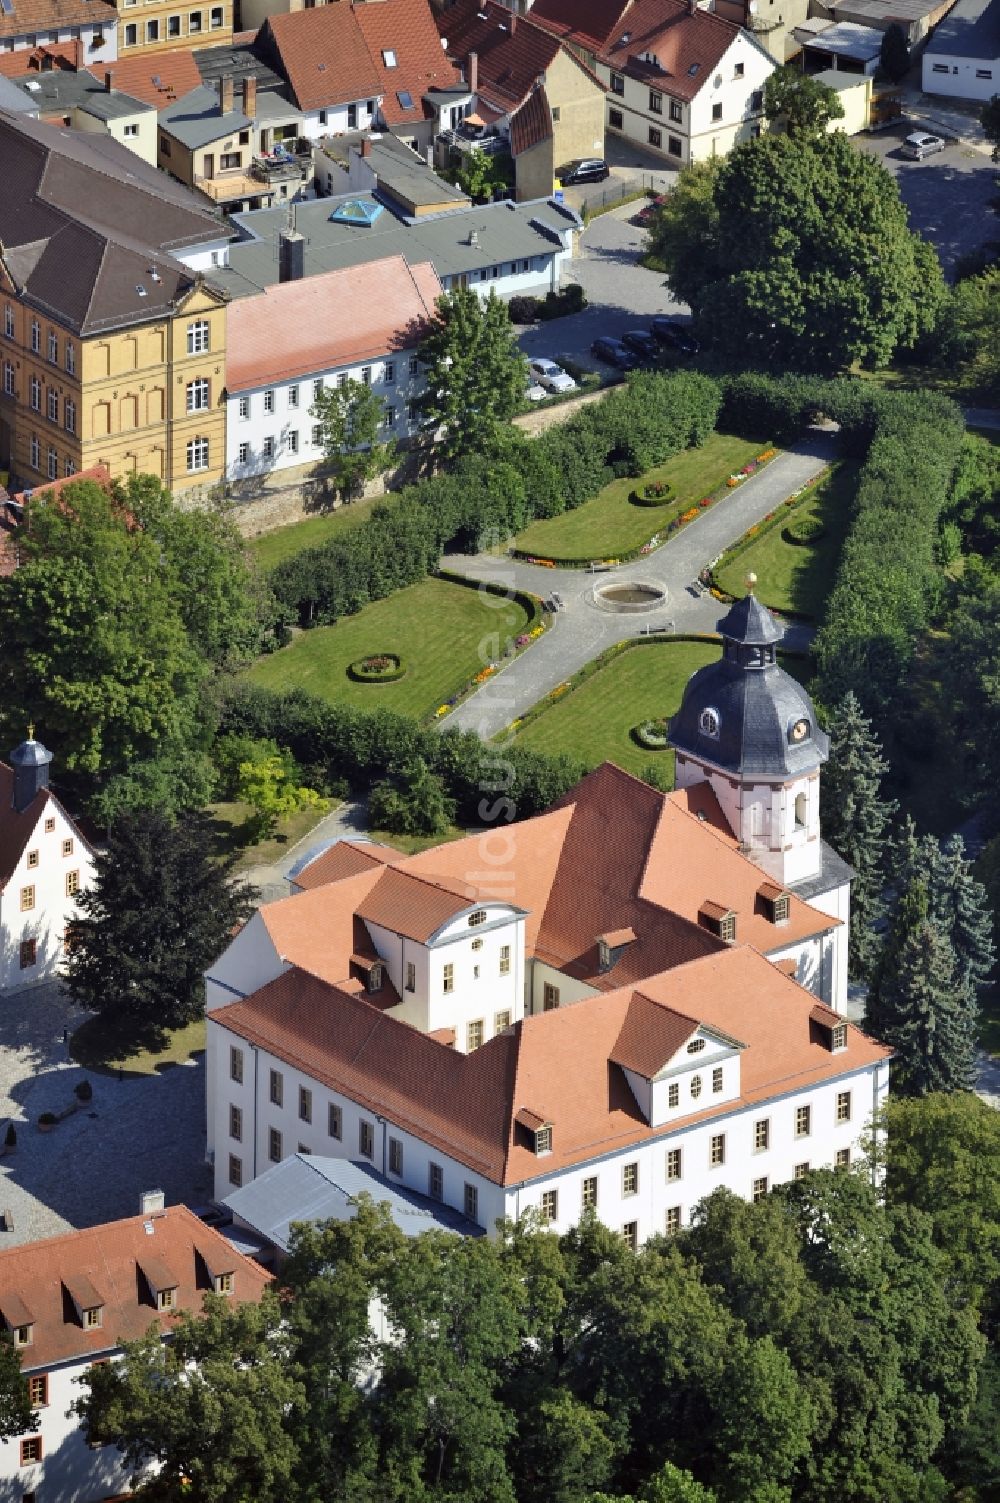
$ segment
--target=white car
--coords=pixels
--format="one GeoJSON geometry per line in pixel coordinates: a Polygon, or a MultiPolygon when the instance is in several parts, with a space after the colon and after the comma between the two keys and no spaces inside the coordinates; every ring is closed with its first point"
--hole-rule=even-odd
{"type": "Polygon", "coordinates": [[[529,360],[529,370],[532,378],[550,391],[560,393],[574,391],[577,387],[576,381],[554,362],[544,357],[529,360]]]}
{"type": "Polygon", "coordinates": [[[545,400],[549,394],[544,387],[537,382],[533,381],[527,386],[526,393],[527,401],[534,402],[545,400]]]}
{"type": "Polygon", "coordinates": [[[947,144],[944,139],[936,135],[919,132],[908,135],[900,148],[901,155],[916,161],[921,161],[924,157],[944,150],[947,144]]]}

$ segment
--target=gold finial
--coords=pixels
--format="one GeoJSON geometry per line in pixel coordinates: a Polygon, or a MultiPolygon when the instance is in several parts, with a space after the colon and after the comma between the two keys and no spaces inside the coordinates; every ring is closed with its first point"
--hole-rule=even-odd
{"type": "Polygon", "coordinates": [[[34,741],[34,723],[29,721],[28,726],[28,741],[34,741]]]}
{"type": "Polygon", "coordinates": [[[748,593],[752,595],[758,581],[756,573],[751,572],[747,574],[745,581],[747,587],[748,593]]]}

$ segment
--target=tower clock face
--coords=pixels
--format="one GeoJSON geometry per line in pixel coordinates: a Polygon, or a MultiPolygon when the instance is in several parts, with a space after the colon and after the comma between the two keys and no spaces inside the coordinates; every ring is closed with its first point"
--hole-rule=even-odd
{"type": "Polygon", "coordinates": [[[792,742],[799,743],[806,739],[809,734],[810,728],[810,724],[808,718],[801,718],[793,723],[790,733],[792,742]]]}

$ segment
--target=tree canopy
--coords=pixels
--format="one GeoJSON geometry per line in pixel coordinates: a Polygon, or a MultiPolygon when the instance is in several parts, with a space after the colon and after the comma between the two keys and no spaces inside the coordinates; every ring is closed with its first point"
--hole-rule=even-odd
{"type": "Polygon", "coordinates": [[[518,411],[524,400],[527,371],[526,362],[518,347],[506,304],[492,290],[485,301],[472,288],[459,288],[438,298],[438,319],[422,344],[420,358],[425,370],[426,390],[423,400],[424,424],[431,434],[439,434],[434,447],[447,458],[487,446],[495,430],[518,411]]]}
{"type": "Polygon", "coordinates": [[[395,441],[384,437],[385,403],[370,384],[351,378],[342,385],[325,386],[309,411],[320,428],[325,467],[335,488],[348,498],[359,494],[365,482],[379,475],[392,464],[396,448],[395,441]]]}
{"type": "Polygon", "coordinates": [[[785,66],[774,70],[768,77],[764,86],[764,113],[771,125],[780,124],[789,135],[822,134],[831,122],[843,117],[843,107],[835,90],[828,85],[796,68],[785,66]]]}
{"type": "Polygon", "coordinates": [[[856,361],[875,366],[886,363],[897,349],[908,348],[933,325],[945,290],[934,250],[910,229],[895,180],[873,156],[857,149],[845,134],[804,128],[740,143],[721,164],[685,169],[650,231],[652,252],[664,263],[674,293],[691,304],[698,324],[718,351],[745,364],[776,364],[816,371],[841,370],[856,361]]]}

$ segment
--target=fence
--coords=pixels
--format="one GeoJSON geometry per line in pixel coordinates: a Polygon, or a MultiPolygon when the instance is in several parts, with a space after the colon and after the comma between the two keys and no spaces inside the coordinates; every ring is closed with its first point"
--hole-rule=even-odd
{"type": "Polygon", "coordinates": [[[591,214],[599,213],[604,209],[612,207],[625,199],[639,195],[649,190],[660,192],[664,191],[667,185],[662,179],[662,175],[654,172],[643,172],[627,179],[615,180],[606,184],[603,188],[587,191],[580,201],[579,208],[591,214]]]}

